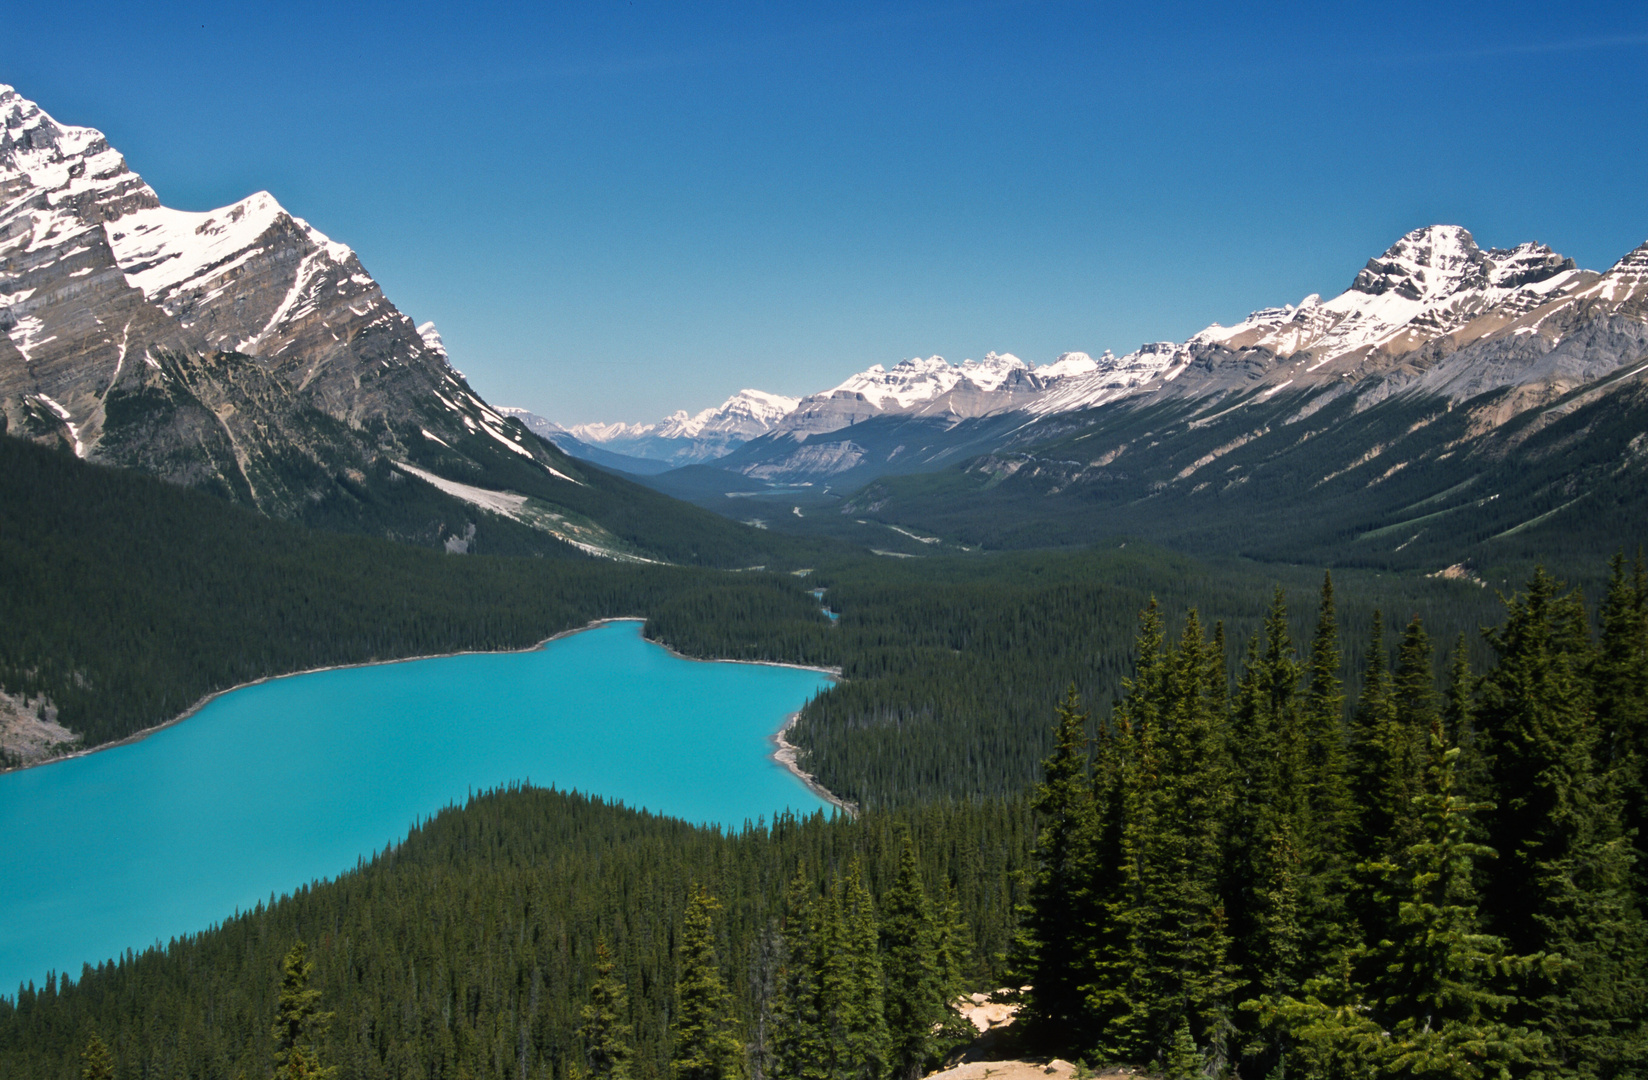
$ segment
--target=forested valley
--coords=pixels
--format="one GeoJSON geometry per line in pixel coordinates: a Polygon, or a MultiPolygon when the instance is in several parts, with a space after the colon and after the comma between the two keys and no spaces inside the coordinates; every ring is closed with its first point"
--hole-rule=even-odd
{"type": "Polygon", "coordinates": [[[1424,619],[1370,616],[1355,662],[1332,578],[1325,579],[1300,636],[1280,588],[1245,641],[1192,610],[1176,618],[1147,600],[1114,708],[1087,707],[1073,685],[1049,719],[1053,745],[1030,797],[945,799],[851,818],[781,818],[725,834],[551,790],[501,790],[440,814],[352,874],[296,892],[199,935],[27,988],[0,1007],[0,1076],[74,1077],[94,1057],[120,1078],[267,1076],[282,1045],[268,1036],[293,943],[308,943],[315,1000],[334,1015],[312,1031],[312,1054],[340,1077],[791,1077],[877,1080],[919,1076],[967,1036],[944,1005],[963,992],[1023,986],[1019,1052],[1146,1068],[1169,1077],[1622,1077],[1640,1075],[1648,1052],[1642,824],[1648,800],[1648,574],[1619,558],[1596,609],[1541,569],[1507,601],[1478,664],[1463,634],[1437,644],[1424,619]]]}
{"type": "Polygon", "coordinates": [[[824,544],[795,552],[806,566],[738,571],[565,559],[452,556],[270,521],[202,495],[8,441],[0,513],[0,685],[50,699],[90,744],[166,721],[212,690],[289,670],[473,648],[519,648],[600,617],[645,615],[648,635],[690,654],[840,667],[844,679],[805,708],[791,735],[824,785],[864,808],[863,816],[759,822],[723,833],[552,790],[498,790],[441,813],[351,873],[296,890],[198,935],[24,987],[0,1005],[0,1077],[216,1078],[285,1076],[446,1077],[907,1080],[965,1040],[946,1003],[960,993],[1024,986],[1021,1051],[1189,1076],[1637,1076],[1646,1066],[1642,827],[1648,811],[1648,584],[1640,567],[1554,567],[1583,586],[1593,605],[1541,568],[1503,586],[1339,568],[1324,591],[1320,569],[1187,557],[1133,541],[1069,550],[887,559],[824,544]]]}

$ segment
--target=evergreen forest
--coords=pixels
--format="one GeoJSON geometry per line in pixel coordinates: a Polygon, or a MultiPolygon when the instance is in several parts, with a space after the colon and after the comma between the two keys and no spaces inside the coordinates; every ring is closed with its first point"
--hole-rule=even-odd
{"type": "Polygon", "coordinates": [[[1261,630],[1227,658],[1226,642],[1192,611],[1176,626],[1153,604],[1142,616],[1134,670],[1117,705],[1095,728],[1073,693],[1059,711],[1056,742],[1033,800],[1039,828],[1021,942],[1025,1036],[1041,1053],[1150,1066],[1165,1076],[1392,1077],[1633,1077],[1648,1069],[1648,930],[1643,921],[1645,780],[1648,752],[1648,574],[1619,558],[1595,618],[1579,596],[1539,569],[1485,637],[1494,657],[1486,670],[1475,670],[1460,639],[1439,649],[1419,617],[1387,628],[1376,614],[1358,691],[1347,695],[1331,577],[1324,583],[1311,635],[1295,640],[1280,591],[1261,630]]]}
{"type": "Polygon", "coordinates": [[[0,1001],[0,1078],[234,1079],[238,1077],[915,1080],[972,1038],[951,1005],[962,993],[993,992],[1019,1003],[1018,1051],[1175,1077],[1627,1077],[1648,1074],[1648,931],[1641,914],[1648,868],[1648,570],[1620,555],[1608,566],[1526,567],[1500,590],[1467,580],[1183,555],[1133,541],[1058,550],[885,559],[824,540],[785,549],[784,562],[735,570],[559,557],[459,556],[268,520],[208,496],[0,439],[0,688],[51,701],[87,746],[129,736],[239,682],[302,669],[466,649],[522,648],[600,617],[644,616],[647,636],[694,655],[837,667],[842,681],[806,706],[791,735],[809,772],[863,812],[705,829],[572,793],[521,787],[473,796],[335,880],[311,884],[195,935],[27,985],[0,1001]]]}

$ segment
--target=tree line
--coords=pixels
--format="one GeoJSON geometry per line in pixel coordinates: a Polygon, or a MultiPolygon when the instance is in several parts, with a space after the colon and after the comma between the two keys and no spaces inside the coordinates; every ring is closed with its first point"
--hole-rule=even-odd
{"type": "Polygon", "coordinates": [[[1145,1063],[1172,1077],[1628,1077],[1648,1067],[1648,939],[1642,915],[1648,748],[1648,575],[1616,558],[1594,635],[1583,600],[1541,569],[1506,603],[1502,624],[1483,633],[1493,661],[1478,675],[1456,639],[1439,688],[1434,645],[1418,616],[1405,623],[1391,657],[1377,614],[1353,703],[1348,709],[1332,578],[1325,579],[1309,645],[1295,645],[1282,592],[1228,673],[1222,627],[1207,628],[1193,611],[1174,635],[1155,604],[1142,614],[1134,670],[1113,713],[1093,731],[1074,694],[1064,704],[1034,803],[1040,824],[1022,939],[1026,1036],[1041,1049],[1091,1061],[1145,1063]]]}

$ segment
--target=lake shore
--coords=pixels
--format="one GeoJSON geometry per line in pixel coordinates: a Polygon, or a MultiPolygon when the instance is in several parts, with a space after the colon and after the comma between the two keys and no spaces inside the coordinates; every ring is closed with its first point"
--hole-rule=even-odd
{"type": "Polygon", "coordinates": [[[769,738],[775,748],[770,757],[802,782],[812,793],[828,802],[850,817],[856,818],[858,814],[857,804],[841,798],[826,788],[811,774],[802,769],[797,762],[802,749],[787,740],[787,733],[799,719],[800,713],[796,712],[788,715],[780,729],[769,738]]]}
{"type": "MultiPolygon", "coordinates": [[[[138,742],[195,716],[215,699],[235,691],[281,679],[349,668],[369,667],[470,655],[505,655],[537,651],[560,639],[618,622],[645,622],[645,616],[630,615],[601,618],[557,633],[532,645],[518,649],[462,650],[349,664],[337,664],[261,677],[208,694],[177,716],[114,741],[32,761],[1,770],[0,774],[51,765],[138,742]]],[[[816,795],[849,814],[856,816],[856,806],[834,795],[798,766],[795,760],[800,751],[783,737],[800,714],[794,713],[787,716],[779,731],[769,738],[775,748],[770,757],[791,773],[816,795]]],[[[755,664],[819,672],[836,679],[841,678],[841,669],[771,661],[694,657],[684,654],[663,642],[652,642],[678,658],[697,662],[755,664]]]]}

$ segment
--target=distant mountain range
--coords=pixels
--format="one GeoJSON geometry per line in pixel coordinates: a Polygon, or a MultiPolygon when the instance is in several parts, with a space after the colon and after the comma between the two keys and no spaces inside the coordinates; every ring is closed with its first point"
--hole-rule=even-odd
{"type": "Polygon", "coordinates": [[[289,213],[266,191],[208,213],[170,210],[97,130],[59,123],[9,86],[0,86],[0,433],[60,447],[88,461],[139,469],[284,518],[461,551],[583,552],[627,559],[750,559],[743,529],[707,515],[685,522],[674,503],[603,473],[587,470],[481,399],[452,366],[433,324],[417,326],[388,300],[353,252],[289,213]]]}
{"type": "Polygon", "coordinates": [[[203,214],[168,209],[95,129],[62,125],[8,87],[0,94],[0,430],[96,462],[137,468],[294,521],[462,551],[585,553],[628,559],[763,564],[775,543],[724,519],[865,539],[855,529],[892,531],[917,545],[1082,543],[1099,534],[1135,531],[1174,543],[1273,556],[1432,566],[1566,537],[1647,532],[1648,244],[1598,273],[1538,244],[1483,251],[1463,227],[1435,225],[1410,232],[1354,273],[1344,293],[1255,312],[1234,326],[1212,325],[1182,342],[1151,342],[1123,356],[1068,353],[1037,367],[1004,352],[956,365],[935,356],[871,368],[801,400],[745,389],[717,407],[648,424],[559,427],[523,409],[493,409],[454,370],[433,324],[416,325],[387,299],[353,252],[287,212],[266,192],[203,214]],[[717,511],[718,518],[659,496],[663,492],[717,511]]]}
{"type": "Polygon", "coordinates": [[[1123,356],[1069,353],[1039,368],[1002,353],[954,366],[937,357],[872,368],[801,402],[769,430],[710,463],[651,475],[648,484],[728,514],[750,515],[764,485],[783,508],[769,514],[774,527],[855,533],[842,519],[975,544],[1070,543],[1104,532],[1140,532],[1177,542],[1311,558],[1431,563],[1474,544],[1500,550],[1563,533],[1601,533],[1600,502],[1615,525],[1648,526],[1643,447],[1648,429],[1648,243],[1628,253],[1606,271],[1585,270],[1542,244],[1483,250],[1463,227],[1438,225],[1412,231],[1356,272],[1343,294],[1255,312],[1234,326],[1212,325],[1183,342],[1151,342],[1123,356]],[[1274,528],[1261,542],[1245,534],[1263,520],[1274,528]]]}
{"type": "Polygon", "coordinates": [[[611,467],[644,475],[676,467],[714,461],[746,442],[768,432],[796,409],[798,399],[746,388],[717,406],[690,415],[682,409],[654,424],[588,423],[565,428],[523,408],[509,406],[500,411],[519,418],[531,429],[574,456],[611,467]]]}
{"type": "MultiPolygon", "coordinates": [[[[1258,311],[1234,326],[1212,325],[1183,342],[1151,342],[1121,357],[1070,352],[1045,365],[1032,366],[1007,353],[954,365],[937,356],[871,368],[778,411],[786,399],[761,394],[773,407],[732,433],[745,441],[771,436],[762,450],[725,464],[747,475],[786,480],[846,473],[866,462],[862,452],[801,450],[812,436],[833,433],[871,419],[903,417],[957,422],[1007,414],[1041,417],[1077,412],[1124,399],[1210,396],[1248,388],[1325,387],[1366,396],[1375,382],[1383,395],[1410,388],[1459,400],[1491,389],[1563,376],[1582,381],[1607,371],[1640,343],[1643,249],[1633,251],[1605,274],[1577,269],[1574,262],[1537,243],[1483,251],[1463,227],[1435,226],[1410,232],[1358,272],[1350,288],[1327,302],[1315,293],[1296,304],[1258,311]],[[1590,349],[1569,333],[1576,324],[1623,316],[1620,341],[1590,349]],[[1440,361],[1475,343],[1489,345],[1448,362],[1440,361]]],[[[591,423],[569,429],[575,439],[642,458],[672,460],[655,449],[658,440],[684,437],[667,423],[646,427],[591,423]]],[[[701,463],[723,455],[700,453],[671,463],[701,463]]],[[[723,412],[755,391],[746,391],[722,407],[723,412]]]]}

